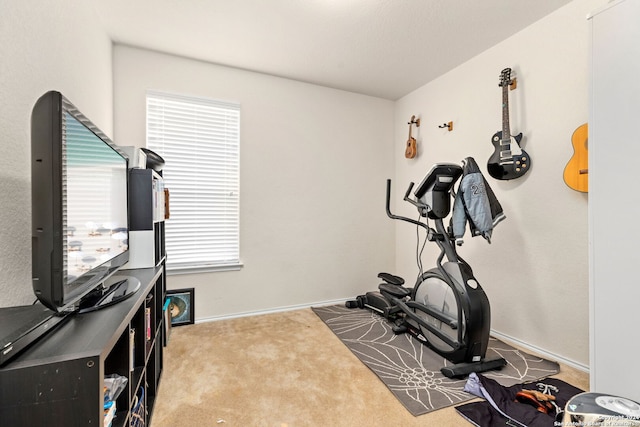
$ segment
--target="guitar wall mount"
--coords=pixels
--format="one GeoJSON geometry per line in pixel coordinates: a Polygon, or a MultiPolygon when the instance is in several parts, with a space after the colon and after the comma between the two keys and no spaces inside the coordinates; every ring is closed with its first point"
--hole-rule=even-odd
{"type": "Polygon", "coordinates": [[[439,125],[438,128],[447,128],[449,132],[453,130],[453,123],[454,122],[450,121],[447,123],[442,124],[444,125],[439,125]]]}

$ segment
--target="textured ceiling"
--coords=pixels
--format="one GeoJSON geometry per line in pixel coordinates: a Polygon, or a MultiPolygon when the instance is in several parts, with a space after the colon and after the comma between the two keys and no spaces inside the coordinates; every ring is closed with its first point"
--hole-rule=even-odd
{"type": "Polygon", "coordinates": [[[210,62],[394,100],[400,98],[475,56],[571,1],[567,0],[134,0],[90,0],[107,32],[115,42],[183,56],[210,62]]]}

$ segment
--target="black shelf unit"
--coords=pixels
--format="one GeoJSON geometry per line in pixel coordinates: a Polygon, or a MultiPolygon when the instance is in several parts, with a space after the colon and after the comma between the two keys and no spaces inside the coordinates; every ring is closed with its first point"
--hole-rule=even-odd
{"type": "Polygon", "coordinates": [[[128,378],[127,386],[116,401],[117,412],[112,427],[128,426],[131,416],[130,412],[141,389],[144,388],[145,426],[149,424],[163,367],[164,329],[162,309],[157,302],[163,296],[165,287],[163,265],[153,268],[122,271],[116,275],[133,277],[141,281],[141,287],[132,297],[112,306],[93,312],[82,314],[75,314],[61,326],[44,337],[0,369],[0,419],[3,425],[15,427],[43,425],[86,426],[103,426],[103,389],[105,376],[115,374],[128,378]],[[133,341],[130,331],[135,331],[133,341]]]}

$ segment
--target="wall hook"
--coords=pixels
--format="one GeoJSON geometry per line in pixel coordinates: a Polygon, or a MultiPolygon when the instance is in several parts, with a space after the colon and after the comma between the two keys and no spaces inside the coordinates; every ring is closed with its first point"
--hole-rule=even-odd
{"type": "Polygon", "coordinates": [[[451,121],[447,122],[449,123],[445,123],[442,125],[438,126],[438,128],[447,128],[449,132],[453,130],[453,122],[451,121]]]}
{"type": "Polygon", "coordinates": [[[421,119],[419,118],[416,119],[415,115],[412,115],[410,122],[407,122],[408,125],[415,124],[417,128],[418,126],[419,128],[420,124],[421,119]]]}

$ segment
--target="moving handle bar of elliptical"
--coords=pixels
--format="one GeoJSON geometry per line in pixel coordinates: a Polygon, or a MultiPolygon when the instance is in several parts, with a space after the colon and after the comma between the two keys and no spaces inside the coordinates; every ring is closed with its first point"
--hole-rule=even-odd
{"type": "Polygon", "coordinates": [[[419,325],[423,325],[430,332],[449,345],[454,350],[461,348],[461,343],[453,339],[444,333],[438,328],[430,324],[425,322],[423,318],[414,313],[413,308],[417,308],[421,311],[426,312],[431,316],[445,323],[452,329],[456,330],[458,327],[458,323],[456,319],[441,312],[430,308],[430,307],[411,301],[406,303],[397,298],[393,297],[393,302],[399,306],[404,313],[418,323],[419,325]]]}
{"type": "MultiPolygon", "coordinates": [[[[420,221],[405,217],[396,215],[391,213],[390,206],[391,179],[387,179],[386,198],[386,214],[392,219],[408,222],[422,227],[426,229],[428,233],[426,238],[430,241],[437,240],[444,240],[445,237],[441,234],[432,229],[426,224],[420,221]]],[[[425,216],[431,209],[428,205],[421,203],[410,198],[410,193],[414,185],[414,182],[410,182],[409,186],[404,196],[403,200],[408,202],[417,207],[421,215],[425,216]]]]}

